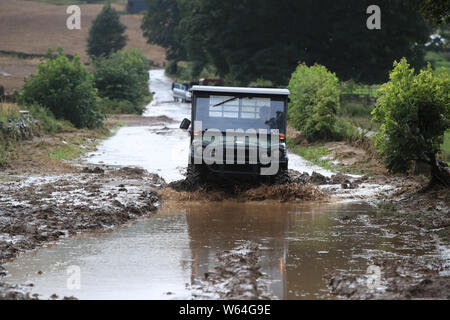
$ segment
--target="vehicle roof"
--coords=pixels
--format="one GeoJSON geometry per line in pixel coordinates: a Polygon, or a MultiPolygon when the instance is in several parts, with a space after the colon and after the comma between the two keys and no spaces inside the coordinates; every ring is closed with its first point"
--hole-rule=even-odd
{"type": "Polygon", "coordinates": [[[290,91],[287,89],[283,89],[261,88],[237,87],[233,87],[211,86],[200,86],[196,85],[192,87],[192,91],[210,92],[223,93],[243,93],[254,94],[277,95],[284,95],[286,96],[290,94],[290,91]]]}

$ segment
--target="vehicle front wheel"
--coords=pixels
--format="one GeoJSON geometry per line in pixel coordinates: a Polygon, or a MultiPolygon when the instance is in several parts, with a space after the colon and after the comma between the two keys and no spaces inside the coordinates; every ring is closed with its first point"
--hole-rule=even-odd
{"type": "Polygon", "coordinates": [[[274,184],[278,185],[282,185],[290,183],[291,181],[289,174],[287,169],[284,169],[280,168],[279,172],[275,175],[273,180],[274,184]]]}
{"type": "Polygon", "coordinates": [[[204,169],[201,165],[189,164],[187,169],[186,182],[186,187],[189,191],[193,191],[199,188],[201,184],[204,179],[204,169]]]}

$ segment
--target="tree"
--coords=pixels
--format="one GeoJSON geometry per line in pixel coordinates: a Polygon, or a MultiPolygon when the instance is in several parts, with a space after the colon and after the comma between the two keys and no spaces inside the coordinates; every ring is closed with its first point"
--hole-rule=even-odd
{"type": "Polygon", "coordinates": [[[172,60],[181,60],[185,58],[185,52],[184,47],[179,44],[175,30],[180,21],[180,16],[178,6],[176,0],[146,0],[148,5],[148,9],[143,19],[141,27],[148,43],[159,45],[167,49],[167,59],[172,60]]]}
{"type": "Polygon", "coordinates": [[[22,104],[42,106],[49,109],[57,119],[64,119],[70,121],[78,128],[85,127],[93,128],[102,126],[102,118],[98,110],[98,99],[97,90],[93,87],[94,78],[83,65],[76,54],[71,62],[64,54],[62,49],[60,48],[56,56],[50,49],[46,60],[39,64],[37,73],[31,75],[25,79],[25,83],[19,96],[19,102],[22,104]]]}
{"type": "Polygon", "coordinates": [[[427,20],[436,25],[446,24],[450,22],[450,0],[421,0],[420,7],[421,12],[425,16],[427,20]]]}
{"type": "Polygon", "coordinates": [[[259,78],[270,80],[275,84],[285,85],[289,81],[290,75],[301,60],[310,65],[316,63],[327,66],[342,80],[353,79],[358,82],[371,83],[385,82],[393,60],[405,57],[417,68],[423,65],[424,45],[428,40],[430,29],[415,6],[419,0],[381,0],[377,2],[382,12],[382,30],[367,30],[366,23],[368,16],[365,10],[373,3],[368,0],[349,0],[345,1],[325,0],[318,1],[310,0],[243,0],[176,0],[178,13],[174,15],[167,14],[177,12],[175,1],[149,0],[149,3],[171,3],[171,10],[161,4],[154,6],[148,14],[155,18],[153,40],[158,35],[170,40],[170,48],[181,47],[186,50],[187,58],[201,66],[209,63],[215,66],[220,76],[227,76],[240,84],[246,84],[259,78]]]}
{"type": "Polygon", "coordinates": [[[328,71],[324,66],[316,65],[309,67],[304,64],[300,64],[292,75],[289,85],[290,95],[291,101],[288,107],[288,117],[294,127],[302,132],[308,139],[324,139],[331,138],[334,134],[334,128],[336,121],[336,116],[339,106],[339,102],[340,92],[338,88],[339,81],[335,74],[328,71]]]}
{"type": "Polygon", "coordinates": [[[450,174],[437,158],[436,154],[440,151],[445,131],[450,128],[450,85],[448,72],[434,74],[430,66],[416,75],[405,58],[398,63],[394,62],[394,70],[390,73],[390,81],[382,86],[380,96],[373,113],[373,120],[381,125],[375,139],[375,145],[387,168],[394,172],[405,172],[410,168],[413,160],[428,163],[431,167],[431,185],[439,184],[450,188],[450,174]]]}
{"type": "Polygon", "coordinates": [[[128,38],[124,33],[127,27],[120,22],[120,17],[116,10],[113,9],[110,4],[106,4],[103,8],[99,15],[93,21],[89,31],[88,42],[88,49],[87,51],[90,56],[107,56],[125,47],[128,38]]]}
{"type": "Polygon", "coordinates": [[[94,64],[95,86],[99,91],[99,95],[103,98],[107,98],[118,101],[126,101],[131,103],[135,112],[141,114],[144,110],[143,105],[145,97],[149,95],[149,90],[148,85],[149,77],[148,73],[149,67],[148,59],[137,49],[128,49],[111,54],[108,58],[96,58],[94,64]]]}

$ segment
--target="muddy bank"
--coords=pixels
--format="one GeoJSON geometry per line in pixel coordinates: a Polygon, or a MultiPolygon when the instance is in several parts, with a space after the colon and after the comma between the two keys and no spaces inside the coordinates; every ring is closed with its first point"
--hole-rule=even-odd
{"type": "Polygon", "coordinates": [[[373,299],[394,300],[417,299],[433,299],[450,300],[450,280],[449,276],[442,276],[439,272],[440,267],[438,262],[432,265],[423,265],[412,259],[407,260],[393,261],[380,260],[375,262],[374,266],[379,267],[382,272],[381,274],[382,278],[380,287],[371,289],[367,286],[368,281],[374,281],[367,277],[359,277],[347,274],[343,274],[330,277],[329,282],[329,286],[333,293],[345,299],[362,300],[373,299]]]}
{"type": "MultiPolygon", "coordinates": [[[[79,169],[78,174],[51,176],[1,176],[0,193],[0,264],[15,257],[21,252],[34,249],[38,247],[81,232],[88,232],[108,230],[152,213],[158,208],[159,204],[157,190],[165,184],[164,180],[139,168],[106,169],[96,167],[79,169]]],[[[3,284],[0,288],[0,296],[2,290],[10,290],[3,284]]],[[[0,266],[0,278],[5,275],[0,266]]],[[[17,294],[16,299],[25,298],[17,294]]]]}
{"type": "Polygon", "coordinates": [[[213,270],[204,274],[201,282],[193,286],[193,297],[196,299],[211,299],[211,297],[223,300],[262,300],[273,299],[270,294],[267,284],[267,276],[260,271],[261,267],[259,264],[259,245],[252,242],[245,242],[235,249],[228,251],[228,250],[217,253],[218,266],[213,270]]]}
{"type": "MultiPolygon", "coordinates": [[[[355,276],[351,270],[333,273],[328,276],[328,284],[334,295],[349,299],[450,299],[450,190],[441,188],[423,192],[424,178],[410,177],[390,178],[388,182],[395,186],[395,191],[384,196],[379,195],[374,199],[369,199],[372,204],[380,208],[379,214],[368,217],[367,224],[382,229],[385,233],[397,238],[402,238],[406,240],[413,236],[421,238],[420,244],[410,248],[404,248],[406,252],[415,250],[419,251],[427,247],[432,248],[440,254],[435,256],[420,255],[418,259],[408,255],[374,256],[371,264],[380,270],[379,287],[371,289],[367,284],[368,277],[355,276]],[[385,215],[388,211],[391,215],[385,215]]],[[[352,217],[344,216],[338,218],[344,221],[351,221],[352,217]]]]}
{"type": "Polygon", "coordinates": [[[113,115],[109,117],[106,121],[107,125],[109,123],[121,122],[120,123],[126,126],[154,126],[170,124],[176,123],[176,121],[167,116],[163,115],[154,117],[150,116],[144,116],[129,114],[119,114],[117,115],[113,115]]]}

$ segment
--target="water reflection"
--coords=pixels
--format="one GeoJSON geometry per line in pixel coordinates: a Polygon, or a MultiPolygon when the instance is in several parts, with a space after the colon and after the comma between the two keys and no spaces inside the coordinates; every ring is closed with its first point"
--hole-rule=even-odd
{"type": "MultiPolygon", "coordinates": [[[[339,230],[339,223],[331,218],[336,214],[363,214],[373,210],[369,206],[358,204],[337,205],[321,204],[240,203],[225,202],[212,204],[184,204],[181,210],[169,205],[163,209],[162,215],[181,211],[186,215],[192,260],[192,269],[191,282],[193,283],[202,278],[205,272],[211,271],[216,263],[215,258],[218,251],[233,249],[243,241],[254,241],[262,246],[261,266],[263,272],[269,275],[271,280],[271,289],[276,296],[283,299],[330,297],[323,278],[326,273],[340,268],[345,269],[352,260],[352,255],[356,242],[360,241],[360,234],[348,239],[345,230],[339,230]]],[[[365,270],[367,263],[365,259],[360,259],[362,264],[358,270],[365,270]]]]}
{"type": "Polygon", "coordinates": [[[261,245],[261,270],[271,278],[270,287],[274,295],[282,299],[298,299],[333,298],[327,289],[324,277],[327,273],[339,270],[351,270],[357,274],[364,274],[372,256],[381,253],[396,255],[403,254],[423,255],[427,250],[412,247],[411,238],[404,239],[387,234],[380,228],[367,223],[367,214],[374,214],[373,209],[366,204],[270,203],[241,203],[231,202],[195,203],[167,202],[157,215],[111,233],[69,239],[56,246],[42,249],[33,254],[26,254],[6,266],[10,274],[6,281],[14,283],[22,283],[29,280],[35,284],[33,291],[49,296],[53,293],[63,296],[74,295],[83,299],[187,299],[191,298],[189,287],[203,277],[204,273],[213,270],[216,265],[216,252],[233,249],[243,241],[252,241],[261,245]],[[67,268],[71,265],[80,265],[82,273],[81,290],[72,292],[66,288],[67,268]],[[43,275],[36,275],[39,270],[43,271],[43,275]],[[344,219],[334,219],[339,215],[344,219]]]}

